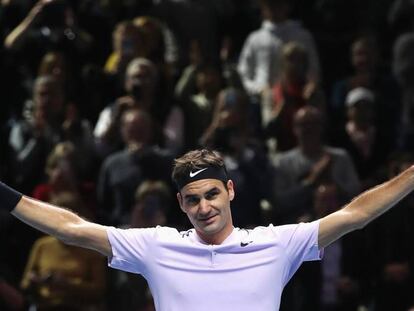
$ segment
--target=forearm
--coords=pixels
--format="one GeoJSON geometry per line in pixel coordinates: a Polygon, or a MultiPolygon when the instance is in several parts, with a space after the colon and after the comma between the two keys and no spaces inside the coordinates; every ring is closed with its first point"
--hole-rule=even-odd
{"type": "Polygon", "coordinates": [[[28,16],[5,38],[4,45],[7,49],[11,49],[16,48],[21,44],[26,34],[28,33],[29,29],[33,23],[33,18],[30,16],[28,16]]]}
{"type": "Polygon", "coordinates": [[[54,236],[65,243],[72,244],[75,239],[76,233],[76,226],[81,224],[85,221],[77,215],[65,209],[61,208],[24,196],[23,196],[11,213],[17,218],[27,224],[47,234],[54,236]]]}
{"type": "Polygon", "coordinates": [[[369,190],[356,197],[355,199],[344,208],[344,211],[350,212],[354,215],[356,215],[357,225],[358,227],[362,227],[391,208],[396,204],[414,189],[414,166],[412,166],[392,179],[369,190]]]}

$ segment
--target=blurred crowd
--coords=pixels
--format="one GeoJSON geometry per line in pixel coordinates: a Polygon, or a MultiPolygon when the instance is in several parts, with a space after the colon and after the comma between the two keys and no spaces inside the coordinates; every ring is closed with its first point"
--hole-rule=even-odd
{"type": "MultiPolygon", "coordinates": [[[[192,148],[218,149],[224,157],[230,178],[235,182],[236,197],[232,204],[232,213],[236,227],[251,227],[271,223],[278,225],[318,219],[336,210],[362,191],[397,174],[414,161],[414,0],[349,0],[0,0],[0,98],[0,178],[26,195],[68,208],[93,221],[112,226],[141,228],[164,225],[185,229],[191,226],[178,207],[170,177],[173,159],[192,148]]],[[[321,262],[304,264],[285,290],[281,311],[414,311],[414,244],[410,239],[414,233],[414,196],[407,196],[397,207],[362,230],[351,234],[328,247],[321,262]]],[[[107,269],[105,258],[88,251],[65,245],[55,238],[45,236],[3,213],[0,217],[0,310],[125,310],[144,311],[155,310],[145,281],[139,276],[107,269]]]]}

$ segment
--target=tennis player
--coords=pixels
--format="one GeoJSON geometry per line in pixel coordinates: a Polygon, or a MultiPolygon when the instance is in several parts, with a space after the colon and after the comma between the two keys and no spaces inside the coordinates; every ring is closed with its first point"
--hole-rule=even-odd
{"type": "Polygon", "coordinates": [[[20,193],[0,182],[0,203],[3,208],[9,209],[14,216],[31,226],[56,237],[65,243],[95,250],[108,257],[109,267],[144,275],[152,292],[157,310],[203,310],[278,311],[283,288],[304,261],[317,260],[321,258],[322,249],[348,232],[361,228],[393,206],[414,189],[414,165],[392,179],[361,194],[340,210],[313,222],[279,226],[256,227],[250,230],[233,227],[230,205],[236,194],[234,184],[228,177],[223,160],[217,152],[205,150],[198,150],[189,152],[175,161],[172,177],[178,188],[177,198],[182,210],[186,214],[194,227],[184,233],[168,227],[160,227],[141,229],[119,229],[92,223],[65,209],[35,200],[20,193]]]}

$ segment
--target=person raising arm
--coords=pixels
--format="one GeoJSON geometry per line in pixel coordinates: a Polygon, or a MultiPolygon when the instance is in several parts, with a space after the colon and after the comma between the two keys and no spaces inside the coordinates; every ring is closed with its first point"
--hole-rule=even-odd
{"type": "Polygon", "coordinates": [[[374,187],[364,192],[355,198],[341,209],[333,213],[326,216],[320,220],[318,239],[319,247],[323,248],[350,232],[364,227],[373,220],[384,213],[395,205],[414,189],[414,164],[407,169],[392,179],[374,187]]]}
{"type": "Polygon", "coordinates": [[[33,199],[23,195],[15,190],[0,182],[0,203],[2,207],[9,210],[11,214],[23,222],[47,234],[51,235],[68,244],[90,249],[97,251],[110,258],[112,254],[108,239],[105,226],[93,223],[86,220],[74,213],[66,209],[33,199]]]}

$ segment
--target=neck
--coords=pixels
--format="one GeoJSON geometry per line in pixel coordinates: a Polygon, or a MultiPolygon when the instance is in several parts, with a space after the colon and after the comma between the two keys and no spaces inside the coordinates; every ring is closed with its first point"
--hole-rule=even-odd
{"type": "Polygon", "coordinates": [[[196,231],[198,235],[202,240],[204,242],[207,244],[214,245],[219,245],[223,243],[226,239],[233,231],[233,225],[234,224],[230,223],[224,228],[219,232],[218,233],[209,235],[210,234],[205,234],[201,232],[196,229],[196,231]]]}

